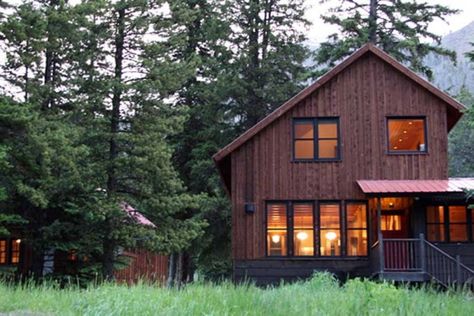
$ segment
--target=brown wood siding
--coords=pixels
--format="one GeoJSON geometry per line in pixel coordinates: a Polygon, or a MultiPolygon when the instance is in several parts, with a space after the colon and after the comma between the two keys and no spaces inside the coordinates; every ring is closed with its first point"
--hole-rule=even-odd
{"type": "Polygon", "coordinates": [[[141,249],[124,251],[123,255],[131,259],[130,265],[123,269],[114,271],[114,275],[118,283],[122,283],[133,284],[140,280],[144,280],[152,282],[157,282],[162,284],[166,281],[168,270],[168,256],[165,256],[141,249]]]}
{"type": "Polygon", "coordinates": [[[238,261],[265,257],[265,200],[364,199],[364,195],[357,185],[355,180],[366,179],[444,179],[448,177],[447,164],[447,134],[446,103],[399,72],[373,54],[366,54],[297,105],[231,153],[231,191],[233,210],[232,228],[233,258],[238,261]],[[325,116],[340,116],[341,146],[342,162],[292,162],[292,117],[321,117],[325,116]],[[428,154],[387,155],[387,116],[426,116],[428,154]],[[245,214],[244,202],[256,203],[256,212],[252,215],[245,214]]]}

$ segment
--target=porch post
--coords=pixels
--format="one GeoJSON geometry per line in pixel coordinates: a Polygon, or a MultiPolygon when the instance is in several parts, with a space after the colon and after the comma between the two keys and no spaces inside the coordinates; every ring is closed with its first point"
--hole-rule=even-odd
{"type": "Polygon", "coordinates": [[[381,227],[381,198],[377,196],[377,229],[379,245],[380,250],[379,251],[380,256],[379,257],[380,272],[384,272],[384,266],[385,268],[384,259],[384,248],[382,232],[381,227]]]}

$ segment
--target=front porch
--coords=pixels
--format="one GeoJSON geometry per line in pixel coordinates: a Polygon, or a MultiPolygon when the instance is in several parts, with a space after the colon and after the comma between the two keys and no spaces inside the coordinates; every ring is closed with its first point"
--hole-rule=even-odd
{"type": "Polygon", "coordinates": [[[391,196],[387,193],[372,196],[369,200],[372,229],[369,253],[371,276],[378,279],[403,282],[425,282],[432,281],[446,287],[464,285],[468,284],[471,288],[474,284],[474,271],[471,258],[474,254],[474,211],[467,208],[465,197],[458,194],[417,194],[396,192],[391,196]],[[451,251],[455,245],[456,252],[451,251]]]}

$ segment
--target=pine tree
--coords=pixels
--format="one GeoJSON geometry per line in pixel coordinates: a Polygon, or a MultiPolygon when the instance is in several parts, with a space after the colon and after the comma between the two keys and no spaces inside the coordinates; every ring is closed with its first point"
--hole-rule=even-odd
{"type": "Polygon", "coordinates": [[[306,77],[306,70],[303,63],[307,57],[308,52],[303,43],[306,38],[302,29],[309,24],[304,17],[304,2],[300,0],[285,1],[271,0],[238,0],[233,2],[231,14],[231,21],[236,30],[231,35],[231,42],[236,51],[233,75],[234,80],[231,87],[231,110],[235,116],[231,119],[238,120],[236,133],[240,133],[252,126],[302,88],[302,82],[306,77]]]}
{"type": "Polygon", "coordinates": [[[439,46],[441,37],[428,30],[429,24],[438,19],[443,20],[448,16],[459,12],[445,6],[439,5],[432,5],[425,2],[390,0],[342,0],[331,10],[330,14],[322,17],[326,23],[338,26],[340,32],[330,35],[328,41],[322,43],[315,56],[316,62],[330,67],[359,48],[366,43],[373,43],[401,62],[407,65],[415,71],[425,74],[428,78],[432,78],[432,73],[424,64],[424,58],[431,53],[438,55],[447,56],[454,62],[455,58],[455,53],[439,46]]]}

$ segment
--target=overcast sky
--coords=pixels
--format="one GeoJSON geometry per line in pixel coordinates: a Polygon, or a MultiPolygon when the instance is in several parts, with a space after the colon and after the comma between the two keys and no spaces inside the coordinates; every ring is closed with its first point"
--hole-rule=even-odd
{"type": "MultiPolygon", "coordinates": [[[[438,4],[445,5],[451,8],[463,10],[462,12],[456,15],[451,16],[447,18],[448,24],[442,21],[435,21],[430,26],[432,32],[443,36],[460,29],[474,20],[474,0],[427,0],[425,1],[431,4],[438,4]]],[[[308,31],[309,42],[320,42],[325,40],[328,35],[334,33],[336,29],[322,22],[320,16],[328,10],[334,3],[319,4],[320,0],[306,0],[308,8],[306,15],[308,20],[313,23],[313,24],[308,31]]]]}

